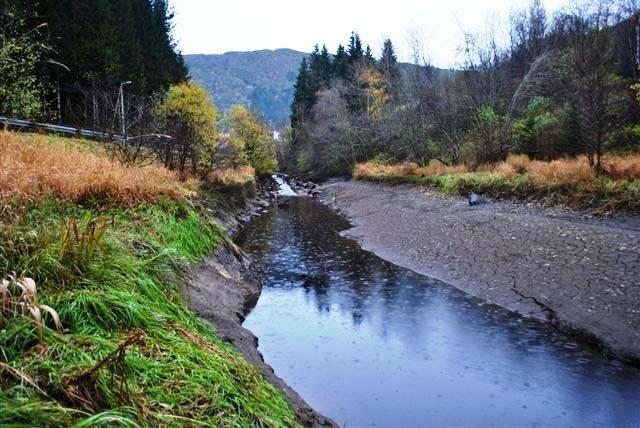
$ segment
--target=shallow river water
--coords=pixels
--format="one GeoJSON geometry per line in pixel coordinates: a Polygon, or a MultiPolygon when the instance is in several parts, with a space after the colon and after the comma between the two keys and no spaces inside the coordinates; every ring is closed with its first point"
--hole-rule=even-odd
{"type": "Polygon", "coordinates": [[[298,197],[285,208],[272,208],[245,228],[238,241],[262,271],[263,293],[243,325],[258,335],[266,362],[314,408],[344,426],[417,427],[551,426],[556,427],[640,427],[640,370],[608,358],[545,324],[529,320],[465,294],[444,283],[396,266],[362,250],[355,242],[338,235],[350,225],[330,209],[309,198],[298,197]]]}

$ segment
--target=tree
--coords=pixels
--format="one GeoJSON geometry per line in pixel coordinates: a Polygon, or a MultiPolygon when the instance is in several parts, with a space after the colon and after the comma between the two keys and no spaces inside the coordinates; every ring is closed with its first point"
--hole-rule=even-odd
{"type": "Polygon", "coordinates": [[[371,66],[375,65],[376,60],[375,59],[372,52],[370,45],[367,45],[365,51],[364,55],[364,59],[367,65],[371,66]]]}
{"type": "Polygon", "coordinates": [[[559,119],[554,113],[549,100],[542,97],[535,97],[529,104],[523,117],[512,124],[512,133],[517,145],[518,152],[527,154],[531,157],[538,157],[549,161],[555,156],[554,149],[555,137],[558,132],[559,119]]]}
{"type": "Polygon", "coordinates": [[[527,69],[531,64],[542,52],[545,46],[545,38],[547,34],[547,18],[546,11],[541,0],[531,0],[528,9],[517,12],[511,15],[511,21],[510,36],[511,40],[510,65],[517,77],[521,77],[525,74],[527,69]]]}
{"type": "Polygon", "coordinates": [[[192,165],[192,171],[196,172],[200,163],[210,166],[218,145],[216,125],[217,121],[217,111],[209,94],[204,88],[193,82],[186,82],[171,87],[163,101],[156,109],[157,114],[164,119],[166,129],[173,138],[166,146],[162,156],[165,166],[176,169],[184,176],[187,162],[190,158],[192,165]]]}
{"type": "Polygon", "coordinates": [[[471,129],[469,130],[467,138],[474,156],[475,161],[479,164],[484,164],[496,161],[505,156],[505,149],[501,132],[503,122],[504,118],[497,113],[490,106],[483,106],[472,116],[471,123],[471,129]]]}
{"type": "Polygon", "coordinates": [[[366,100],[366,113],[370,118],[379,119],[384,105],[389,99],[386,82],[382,75],[378,71],[371,67],[364,67],[360,72],[358,77],[359,83],[366,100]]]}
{"type": "Polygon", "coordinates": [[[399,89],[400,74],[397,59],[391,39],[385,39],[383,46],[382,54],[377,66],[379,70],[387,81],[390,88],[390,92],[396,94],[399,89]]]}
{"type": "Polygon", "coordinates": [[[364,58],[364,53],[361,40],[358,34],[353,31],[351,34],[347,52],[349,57],[349,63],[352,64],[360,62],[364,58]]]}
{"type": "Polygon", "coordinates": [[[349,62],[349,55],[342,44],[340,44],[337,49],[334,59],[333,64],[334,76],[341,79],[345,80],[349,80],[351,77],[351,70],[349,62]]]}
{"type": "Polygon", "coordinates": [[[315,93],[322,88],[327,88],[331,81],[333,72],[332,68],[331,57],[325,45],[324,44],[321,51],[316,44],[314,51],[310,54],[309,65],[309,69],[311,85],[315,93]]]}
{"type": "Polygon", "coordinates": [[[44,106],[42,101],[45,91],[45,86],[38,76],[38,68],[44,58],[44,53],[40,40],[43,26],[30,22],[31,12],[30,2],[17,2],[10,0],[0,0],[0,113],[21,118],[32,119],[43,115],[44,106]]]}
{"type": "Polygon", "coordinates": [[[614,134],[627,120],[624,111],[629,101],[629,91],[622,78],[614,73],[614,68],[609,23],[611,17],[609,9],[602,3],[593,15],[587,17],[578,12],[568,17],[571,27],[568,46],[562,60],[562,71],[579,112],[580,133],[591,167],[597,176],[602,172],[602,158],[606,144],[614,134]]]}
{"type": "Polygon", "coordinates": [[[61,121],[69,124],[104,129],[111,128],[114,109],[120,83],[128,80],[134,83],[127,88],[131,104],[138,104],[135,99],[144,98],[166,91],[171,85],[185,81],[187,77],[186,67],[171,35],[173,16],[170,11],[167,0],[94,0],[90,2],[79,0],[39,0],[34,12],[46,23],[47,43],[51,48],[52,59],[66,66],[66,68],[48,66],[41,71],[52,85],[48,95],[49,103],[55,104],[61,121]]]}
{"type": "Polygon", "coordinates": [[[302,122],[304,117],[309,113],[315,102],[316,96],[312,79],[311,72],[308,65],[307,59],[303,58],[300,65],[294,88],[294,93],[292,105],[291,120],[292,126],[295,128],[298,124],[302,122]]]}
{"type": "Polygon", "coordinates": [[[245,107],[241,106],[235,106],[230,109],[228,120],[229,126],[232,132],[232,136],[240,141],[244,149],[247,161],[255,169],[258,174],[271,174],[277,171],[278,166],[276,156],[275,144],[272,131],[245,107]]]}

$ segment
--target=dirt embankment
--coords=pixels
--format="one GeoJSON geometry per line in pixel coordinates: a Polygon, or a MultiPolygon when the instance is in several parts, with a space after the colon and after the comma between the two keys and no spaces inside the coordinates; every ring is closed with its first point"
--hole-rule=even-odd
{"type": "MultiPolygon", "coordinates": [[[[232,344],[248,362],[258,367],[268,381],[283,392],[290,405],[296,413],[301,424],[306,427],[337,427],[334,422],[313,410],[298,394],[276,375],[272,367],[265,363],[262,355],[258,349],[258,339],[253,333],[242,326],[246,314],[256,303],[262,291],[249,259],[232,241],[228,240],[205,260],[191,269],[183,286],[183,292],[192,310],[215,326],[218,337],[232,344]]],[[[248,220],[262,211],[269,203],[264,191],[260,192],[258,197],[248,200],[244,209],[228,209],[221,220],[232,236],[248,220]]]]}
{"type": "Polygon", "coordinates": [[[359,241],[363,247],[394,263],[442,280],[469,293],[527,316],[546,319],[562,327],[583,335],[620,357],[638,364],[640,360],[640,219],[629,218],[609,220],[595,219],[559,210],[549,210],[508,203],[488,203],[471,207],[464,198],[445,198],[411,185],[394,186],[348,181],[331,183],[323,186],[322,200],[345,214],[355,226],[344,234],[359,241]]]}

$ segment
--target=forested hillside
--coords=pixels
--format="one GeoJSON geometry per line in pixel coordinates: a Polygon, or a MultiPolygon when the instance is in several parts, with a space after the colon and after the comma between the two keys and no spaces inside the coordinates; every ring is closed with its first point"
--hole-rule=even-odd
{"type": "Polygon", "coordinates": [[[502,43],[497,33],[466,34],[463,41],[465,62],[457,72],[442,73],[420,59],[427,57],[418,46],[414,46],[415,67],[409,72],[401,73],[391,40],[387,40],[380,55],[375,57],[356,34],[352,34],[347,47],[340,46],[334,56],[325,49],[318,49],[300,64],[292,110],[292,140],[282,153],[282,162],[290,171],[321,177],[351,173],[357,163],[372,160],[383,163],[414,162],[423,167],[434,160],[441,165],[461,165],[473,171],[503,160],[509,155],[522,154],[532,159],[549,161],[565,156],[585,155],[594,174],[598,176],[605,171],[604,154],[638,150],[640,142],[640,111],[637,96],[640,65],[638,57],[639,15],[632,2],[598,2],[595,8],[575,5],[552,17],[547,15],[541,1],[533,0],[528,8],[513,13],[508,24],[509,43],[502,43]]]}
{"type": "Polygon", "coordinates": [[[287,49],[279,49],[273,51],[265,50],[250,52],[231,52],[220,55],[185,55],[185,61],[188,66],[191,77],[202,85],[214,96],[218,108],[225,110],[235,104],[239,104],[249,106],[261,113],[272,126],[279,128],[288,123],[290,106],[293,98],[293,88],[299,63],[307,54],[287,49]]]}
{"type": "Polygon", "coordinates": [[[187,70],[180,54],[176,51],[170,30],[172,16],[166,0],[139,1],[135,0],[101,0],[89,2],[73,0],[31,0],[21,1],[3,0],[0,12],[0,57],[0,113],[26,118],[55,120],[68,124],[103,129],[110,129],[114,123],[120,85],[125,82],[128,97],[127,110],[139,110],[138,120],[142,114],[142,107],[150,102],[151,98],[171,85],[186,80],[187,70]]]}

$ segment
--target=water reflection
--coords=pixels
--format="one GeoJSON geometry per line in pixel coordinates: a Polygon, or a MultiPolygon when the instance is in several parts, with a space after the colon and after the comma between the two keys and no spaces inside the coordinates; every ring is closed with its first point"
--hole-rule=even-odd
{"type": "Polygon", "coordinates": [[[482,302],[438,281],[395,266],[359,248],[355,242],[341,237],[338,233],[349,225],[329,209],[308,198],[293,198],[287,208],[273,209],[250,224],[239,238],[239,243],[263,270],[263,294],[244,325],[260,337],[260,347],[268,363],[315,408],[347,426],[596,426],[640,427],[640,371],[602,356],[543,324],[523,319],[505,310],[482,302]]]}

